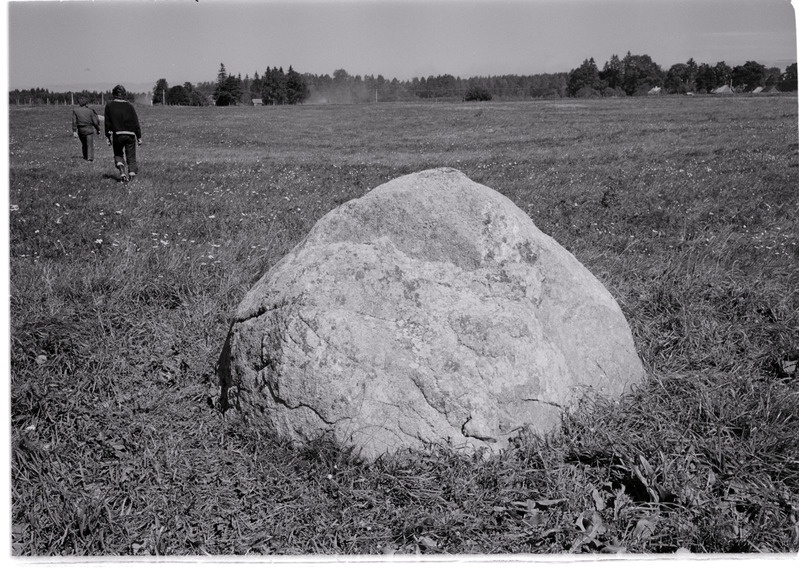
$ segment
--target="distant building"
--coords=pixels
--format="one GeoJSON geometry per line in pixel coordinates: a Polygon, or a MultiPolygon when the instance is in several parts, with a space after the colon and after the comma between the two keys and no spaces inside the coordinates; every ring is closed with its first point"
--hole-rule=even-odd
{"type": "Polygon", "coordinates": [[[258,106],[263,105],[263,103],[261,98],[253,98],[252,101],[252,105],[254,106],[258,106]]]}
{"type": "Polygon", "coordinates": [[[650,95],[660,95],[661,93],[661,87],[654,87],[648,91],[647,94],[650,95]]]}

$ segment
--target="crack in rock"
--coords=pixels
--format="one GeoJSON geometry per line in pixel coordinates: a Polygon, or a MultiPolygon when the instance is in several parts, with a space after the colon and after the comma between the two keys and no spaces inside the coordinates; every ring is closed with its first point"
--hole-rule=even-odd
{"type": "Polygon", "coordinates": [[[272,304],[268,304],[263,302],[258,305],[248,313],[241,314],[247,307],[243,301],[234,313],[233,324],[242,323],[259,317],[267,313],[272,312],[301,303],[303,297],[301,295],[290,300],[285,298],[278,302],[272,304]]]}
{"type": "Polygon", "coordinates": [[[564,406],[557,403],[536,398],[523,398],[522,401],[525,402],[535,402],[551,406],[563,410],[564,406]]]}
{"type": "Polygon", "coordinates": [[[481,441],[493,444],[499,442],[495,438],[488,436],[483,436],[469,431],[466,427],[472,419],[471,414],[461,426],[461,434],[465,437],[469,438],[473,438],[481,441]]]}
{"type": "Polygon", "coordinates": [[[333,426],[343,420],[349,419],[352,417],[342,417],[334,421],[331,421],[325,418],[317,409],[310,405],[304,403],[300,403],[296,405],[291,404],[277,394],[268,380],[265,382],[265,386],[268,390],[272,398],[275,403],[285,407],[290,410],[295,410],[303,408],[307,408],[312,412],[324,423],[329,426],[333,426]]]}

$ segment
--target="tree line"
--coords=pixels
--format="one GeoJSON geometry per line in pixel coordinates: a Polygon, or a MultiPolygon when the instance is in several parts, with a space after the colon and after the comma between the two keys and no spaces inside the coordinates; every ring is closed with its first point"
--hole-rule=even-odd
{"type": "Polygon", "coordinates": [[[655,87],[667,93],[677,94],[696,93],[709,93],[722,86],[727,86],[739,93],[751,92],[758,88],[774,87],[781,91],[797,91],[797,64],[793,63],[783,71],[776,67],[769,68],[754,61],[748,61],[742,65],[731,67],[722,61],[712,65],[705,63],[698,64],[691,58],[685,63],[677,63],[665,71],[647,55],[634,55],[629,52],[623,58],[613,55],[600,71],[593,58],[585,59],[580,67],[569,71],[566,94],[571,97],[632,96],[646,94],[655,87]]]}
{"type": "Polygon", "coordinates": [[[252,103],[259,100],[265,105],[290,105],[304,102],[308,96],[308,87],[302,75],[298,73],[290,66],[287,73],[281,68],[267,68],[262,77],[256,72],[251,79],[248,74],[243,80],[240,75],[229,74],[223,62],[218,72],[216,82],[201,82],[195,86],[189,83],[170,87],[166,79],[159,79],[153,87],[152,104],[200,106],[209,105],[226,106],[252,103]]]}
{"type": "MultiPolygon", "coordinates": [[[[409,80],[388,79],[381,75],[351,75],[344,69],[336,69],[331,76],[296,72],[291,65],[286,72],[282,67],[267,67],[263,74],[255,73],[253,77],[229,74],[222,63],[215,81],[170,85],[164,77],[158,80],[150,93],[128,93],[130,101],[163,105],[199,106],[251,104],[259,100],[264,105],[289,105],[303,103],[354,103],[427,100],[521,100],[533,98],[632,96],[645,94],[655,87],[666,93],[707,93],[726,84],[738,92],[750,92],[759,87],[774,87],[781,91],[797,91],[797,64],[793,63],[783,71],[775,67],[769,68],[752,60],[731,68],[723,60],[715,64],[697,63],[691,58],[685,63],[675,64],[665,71],[647,55],[634,55],[629,52],[623,58],[613,55],[600,70],[593,58],[586,59],[580,66],[567,73],[485,76],[462,78],[447,74],[413,78],[409,80]]],[[[43,89],[9,91],[9,104],[72,104],[83,94],[94,104],[111,99],[110,91],[54,92],[43,89]]]]}
{"type": "MultiPolygon", "coordinates": [[[[24,105],[69,105],[76,104],[80,96],[84,96],[91,104],[98,104],[112,100],[111,90],[95,91],[88,90],[59,92],[41,88],[33,88],[22,90],[17,89],[9,91],[9,104],[24,105]]],[[[145,102],[149,101],[147,92],[127,92],[127,99],[132,102],[145,102]]]]}
{"type": "Polygon", "coordinates": [[[156,105],[214,105],[223,106],[249,104],[259,101],[264,105],[291,105],[305,102],[320,103],[363,103],[377,101],[404,101],[438,99],[525,99],[531,97],[566,97],[567,74],[510,75],[468,78],[464,79],[450,75],[431,76],[402,81],[395,78],[390,80],[380,75],[350,75],[345,69],[336,69],[332,75],[319,75],[296,72],[291,65],[286,72],[282,67],[268,67],[261,76],[257,71],[253,77],[229,74],[222,62],[215,82],[202,82],[196,85],[186,83],[170,87],[166,79],[159,79],[152,90],[152,103],[156,105]]]}

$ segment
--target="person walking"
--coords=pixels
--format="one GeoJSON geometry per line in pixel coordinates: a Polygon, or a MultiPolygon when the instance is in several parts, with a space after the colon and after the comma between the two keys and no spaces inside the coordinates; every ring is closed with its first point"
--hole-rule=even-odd
{"type": "Polygon", "coordinates": [[[123,86],[117,84],[112,91],[112,100],[106,104],[104,113],[105,117],[104,126],[109,145],[113,146],[115,166],[119,170],[120,180],[126,182],[135,177],[139,171],[136,154],[136,144],[141,145],[141,130],[138,117],[134,107],[126,98],[127,93],[123,86]]]}
{"type": "Polygon", "coordinates": [[[88,107],[88,99],[82,95],[78,97],[78,107],[73,109],[72,120],[72,129],[74,138],[79,138],[82,146],[82,151],[83,159],[92,162],[94,161],[94,135],[100,135],[100,127],[98,115],[93,108],[88,107]]]}

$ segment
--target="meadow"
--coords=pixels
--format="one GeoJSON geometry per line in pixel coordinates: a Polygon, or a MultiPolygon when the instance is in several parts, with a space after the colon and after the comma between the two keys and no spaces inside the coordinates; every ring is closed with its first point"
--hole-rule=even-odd
{"type": "Polygon", "coordinates": [[[10,358],[12,553],[16,556],[146,556],[300,554],[786,553],[799,551],[799,269],[797,98],[781,97],[674,97],[510,102],[207,108],[138,107],[143,130],[139,178],[130,184],[116,182],[110,148],[98,140],[95,163],[84,162],[69,127],[70,107],[9,107],[10,358]],[[453,167],[510,198],[599,278],[622,306],[647,372],[647,381],[617,405],[598,402],[565,417],[562,432],[546,436],[523,435],[502,455],[485,458],[440,446],[388,456],[368,465],[324,440],[298,448],[247,427],[234,411],[220,412],[215,367],[229,325],[228,317],[251,285],[298,242],[326,212],[402,174],[440,166],[453,167]]]}

